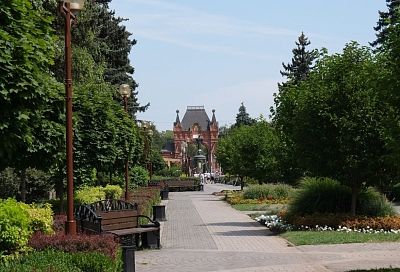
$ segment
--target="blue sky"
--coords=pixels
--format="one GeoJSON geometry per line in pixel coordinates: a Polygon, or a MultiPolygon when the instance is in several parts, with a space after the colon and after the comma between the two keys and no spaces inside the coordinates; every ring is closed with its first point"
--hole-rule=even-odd
{"type": "Polygon", "coordinates": [[[220,125],[233,124],[239,107],[242,101],[252,117],[269,116],[269,109],[273,104],[273,93],[277,91],[277,83],[283,80],[279,72],[282,68],[282,62],[288,63],[292,56],[292,50],[302,30],[311,41],[310,49],[326,47],[330,53],[340,52],[347,42],[354,40],[365,46],[375,38],[374,28],[378,19],[378,10],[386,10],[385,0],[337,0],[333,1],[321,0],[286,1],[270,0],[115,0],[110,3],[117,15],[129,19],[124,24],[138,43],[134,46],[130,56],[131,62],[135,69],[134,79],[139,83],[139,99],[142,104],[150,102],[151,106],[146,112],[138,115],[138,119],[153,121],[159,130],[171,129],[176,115],[175,110],[179,108],[182,119],[187,106],[204,105],[210,117],[212,108],[216,110],[215,114],[220,125]]]}

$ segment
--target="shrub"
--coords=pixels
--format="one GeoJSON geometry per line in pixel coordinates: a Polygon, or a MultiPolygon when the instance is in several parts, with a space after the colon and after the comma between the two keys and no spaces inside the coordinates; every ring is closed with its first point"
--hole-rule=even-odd
{"type": "Polygon", "coordinates": [[[394,215],[395,213],[393,206],[389,203],[385,196],[384,196],[375,189],[370,187],[364,190],[359,194],[358,198],[357,209],[357,213],[361,215],[372,216],[381,216],[394,215]]]}
{"type": "Polygon", "coordinates": [[[14,199],[9,199],[5,200],[0,200],[0,256],[4,255],[8,255],[12,254],[16,252],[23,251],[26,247],[29,238],[32,232],[31,230],[30,223],[31,222],[28,211],[14,199]]]}
{"type": "MultiPolygon", "coordinates": [[[[349,187],[342,185],[337,181],[327,178],[304,178],[300,184],[300,189],[294,195],[288,209],[288,216],[312,214],[317,213],[330,214],[328,213],[339,214],[347,213],[350,211],[351,201],[351,190],[349,187]]],[[[370,188],[366,188],[359,194],[356,213],[362,215],[374,216],[393,215],[393,209],[385,198],[374,189],[370,188]]]]}
{"type": "Polygon", "coordinates": [[[123,190],[120,186],[116,185],[108,185],[102,190],[104,190],[106,197],[106,199],[120,199],[123,193],[123,190]]]}
{"type": "Polygon", "coordinates": [[[283,199],[287,198],[291,195],[293,191],[292,187],[286,184],[264,184],[262,185],[252,185],[245,189],[243,195],[245,199],[283,199]]]}
{"type": "Polygon", "coordinates": [[[391,189],[391,196],[393,200],[394,201],[398,201],[396,202],[400,201],[400,183],[398,183],[394,185],[391,189]]]}
{"type": "Polygon", "coordinates": [[[2,198],[15,197],[17,194],[19,189],[20,183],[19,177],[18,176],[15,172],[13,168],[5,168],[4,170],[0,172],[0,198],[2,198]]]}
{"type": "Polygon", "coordinates": [[[53,212],[50,204],[39,205],[35,204],[27,205],[29,204],[20,203],[24,209],[28,212],[30,219],[30,226],[32,231],[37,232],[35,231],[40,231],[49,234],[53,233],[53,212]]]}
{"type": "Polygon", "coordinates": [[[12,266],[0,266],[0,272],[23,272],[40,271],[63,272],[67,271],[72,272],[90,271],[91,272],[111,272],[122,271],[122,263],[120,258],[116,259],[115,260],[101,253],[95,252],[89,252],[67,253],[59,251],[47,250],[46,251],[34,252],[23,257],[19,260],[13,263],[12,266]]]}
{"type": "Polygon", "coordinates": [[[89,204],[98,201],[103,200],[106,198],[106,194],[103,188],[104,187],[91,187],[85,186],[75,192],[75,201],[80,204],[89,204]]]}
{"type": "Polygon", "coordinates": [[[81,234],[74,236],[68,236],[63,233],[65,232],[58,232],[53,235],[48,235],[38,232],[33,234],[29,241],[29,246],[36,250],[41,251],[49,249],[57,250],[65,252],[69,252],[73,253],[78,252],[94,252],[92,251],[100,252],[105,255],[111,258],[116,259],[117,253],[119,246],[112,235],[89,235],[81,234]]]}
{"type": "Polygon", "coordinates": [[[140,166],[136,166],[132,168],[130,172],[130,176],[129,189],[131,190],[141,186],[147,186],[147,185],[149,178],[148,171],[144,168],[140,166]]]}
{"type": "Polygon", "coordinates": [[[318,213],[344,213],[349,211],[351,198],[348,198],[351,194],[350,188],[342,185],[337,181],[327,178],[304,178],[300,184],[300,189],[295,193],[287,211],[289,215],[300,215],[318,213]]]}

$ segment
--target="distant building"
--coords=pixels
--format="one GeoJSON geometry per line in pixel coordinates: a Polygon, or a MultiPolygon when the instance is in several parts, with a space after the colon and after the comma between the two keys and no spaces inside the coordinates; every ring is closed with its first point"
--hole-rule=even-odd
{"type": "Polygon", "coordinates": [[[213,172],[218,168],[215,158],[215,153],[218,140],[218,123],[215,116],[215,110],[212,110],[212,116],[211,121],[203,106],[188,106],[181,122],[179,116],[179,110],[176,111],[176,119],[173,124],[174,144],[167,149],[167,148],[162,151],[163,157],[167,163],[176,163],[181,165],[189,171],[190,173],[192,165],[192,159],[188,155],[188,144],[197,144],[197,139],[201,140],[201,142],[207,149],[206,155],[207,159],[207,170],[213,172]]]}

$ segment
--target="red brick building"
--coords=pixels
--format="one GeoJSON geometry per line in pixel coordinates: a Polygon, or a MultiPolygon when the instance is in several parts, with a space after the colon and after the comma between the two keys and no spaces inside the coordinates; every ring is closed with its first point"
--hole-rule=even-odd
{"type": "Polygon", "coordinates": [[[188,106],[181,122],[179,115],[179,110],[176,111],[176,119],[173,125],[174,142],[173,149],[169,156],[180,162],[181,166],[189,165],[193,165],[192,160],[188,155],[187,148],[190,143],[197,144],[196,140],[200,139],[202,144],[207,148],[206,157],[207,171],[213,172],[218,168],[215,158],[215,153],[218,140],[218,123],[215,116],[215,110],[212,110],[212,116],[211,121],[203,106],[188,106]]]}

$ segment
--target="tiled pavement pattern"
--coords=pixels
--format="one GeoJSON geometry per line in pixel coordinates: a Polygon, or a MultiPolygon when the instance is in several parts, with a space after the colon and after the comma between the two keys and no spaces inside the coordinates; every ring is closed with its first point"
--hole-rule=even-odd
{"type": "Polygon", "coordinates": [[[237,189],[237,187],[215,184],[207,184],[204,192],[182,192],[170,193],[166,211],[167,221],[162,224],[162,250],[136,251],[136,271],[168,272],[227,271],[237,272],[288,271],[345,271],[357,268],[370,268],[394,266],[400,268],[400,243],[370,244],[360,244],[292,247],[279,237],[271,235],[266,228],[254,222],[246,215],[233,209],[211,193],[227,189],[237,189]]]}

